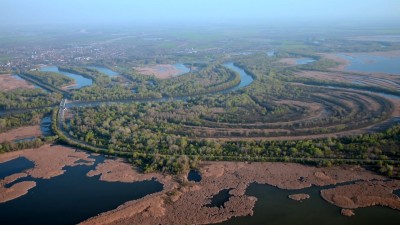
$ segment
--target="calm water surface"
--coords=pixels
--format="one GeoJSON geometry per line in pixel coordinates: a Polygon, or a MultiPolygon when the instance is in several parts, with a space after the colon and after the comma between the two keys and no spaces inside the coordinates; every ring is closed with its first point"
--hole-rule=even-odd
{"type": "Polygon", "coordinates": [[[86,78],[81,75],[71,73],[67,72],[59,71],[58,67],[54,66],[46,66],[48,67],[43,67],[39,70],[41,71],[48,72],[54,72],[62,74],[70,78],[74,79],[76,85],[71,87],[71,89],[78,89],[87,86],[91,86],[93,83],[92,79],[86,78]]]}
{"type": "Polygon", "coordinates": [[[342,54],[336,54],[340,57],[346,59],[351,63],[344,69],[351,71],[370,72],[378,72],[394,74],[400,74],[400,56],[393,57],[389,57],[377,56],[365,53],[361,53],[359,54],[350,55],[342,54]]]}
{"type": "Polygon", "coordinates": [[[117,76],[119,75],[118,73],[114,71],[104,67],[95,66],[91,66],[86,68],[95,69],[111,77],[117,76]]]}
{"type": "MultiPolygon", "coordinates": [[[[85,174],[95,166],[76,166],[74,167],[67,167],[65,174],[49,179],[36,179],[29,177],[20,179],[17,181],[37,181],[37,186],[30,190],[26,195],[11,201],[4,203],[0,203],[0,224],[4,224],[11,225],[16,224],[20,225],[49,224],[75,224],[103,212],[111,210],[128,201],[141,198],[148,194],[162,191],[163,185],[155,180],[130,183],[112,182],[99,181],[99,176],[93,177],[87,177],[85,174]]],[[[33,163],[24,162],[24,158],[20,158],[8,162],[0,164],[0,176],[9,175],[31,167],[33,163]]],[[[96,163],[102,162],[105,158],[102,156],[96,156],[96,163]]]]}
{"type": "Polygon", "coordinates": [[[322,187],[313,187],[300,190],[283,190],[269,185],[251,184],[245,193],[250,196],[254,196],[258,198],[254,210],[254,216],[239,217],[220,223],[224,225],[276,225],[314,225],[312,224],[324,225],[398,225],[400,220],[400,211],[378,206],[365,208],[356,209],[354,217],[345,217],[340,214],[341,209],[324,201],[319,194],[322,187]],[[306,193],[310,195],[310,199],[299,202],[289,199],[288,195],[298,193],[306,193]]]}

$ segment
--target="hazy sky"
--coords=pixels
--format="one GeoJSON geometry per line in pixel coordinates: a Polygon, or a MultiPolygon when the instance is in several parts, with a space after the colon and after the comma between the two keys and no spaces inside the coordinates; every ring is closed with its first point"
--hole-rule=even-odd
{"type": "Polygon", "coordinates": [[[400,0],[0,0],[0,23],[4,25],[35,24],[93,24],[116,23],[124,24],[145,23],[187,23],[195,22],[199,23],[212,22],[224,23],[231,22],[276,23],[280,21],[289,22],[308,21],[312,20],[321,21],[345,21],[360,22],[371,21],[400,23],[400,0]]]}

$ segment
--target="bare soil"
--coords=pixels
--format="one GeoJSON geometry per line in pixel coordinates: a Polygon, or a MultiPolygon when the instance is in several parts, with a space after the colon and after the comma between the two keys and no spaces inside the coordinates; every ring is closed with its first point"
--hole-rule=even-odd
{"type": "Polygon", "coordinates": [[[134,68],[134,69],[141,74],[148,75],[153,75],[157,78],[161,79],[165,79],[173,77],[180,73],[181,71],[177,69],[172,65],[168,64],[160,64],[152,67],[148,67],[134,68]]]}
{"type": "Polygon", "coordinates": [[[21,139],[32,137],[40,137],[42,133],[41,132],[39,124],[34,126],[31,126],[21,127],[2,133],[0,133],[0,143],[5,142],[9,142],[21,139]]]}
{"type": "Polygon", "coordinates": [[[4,74],[6,75],[0,75],[0,91],[8,91],[20,88],[34,89],[35,88],[34,85],[31,84],[24,80],[20,80],[16,78],[12,77],[12,75],[8,74],[4,74]]]}

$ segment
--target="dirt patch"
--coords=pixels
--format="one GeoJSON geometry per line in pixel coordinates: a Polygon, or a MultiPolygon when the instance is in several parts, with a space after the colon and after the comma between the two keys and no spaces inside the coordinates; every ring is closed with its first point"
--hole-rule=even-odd
{"type": "Polygon", "coordinates": [[[9,131],[8,132],[0,133],[0,143],[8,141],[9,142],[26,138],[35,137],[39,137],[42,135],[39,124],[34,126],[29,126],[17,128],[9,131]]]}
{"type": "Polygon", "coordinates": [[[8,91],[20,88],[34,89],[35,87],[35,86],[22,79],[18,79],[9,74],[4,74],[6,75],[0,75],[0,90],[3,91],[8,91]]]}
{"type": "Polygon", "coordinates": [[[342,208],[353,209],[361,207],[366,207],[378,205],[390,207],[391,208],[400,210],[400,199],[397,195],[393,194],[394,190],[400,189],[400,181],[394,180],[389,181],[368,181],[358,182],[354,184],[336,187],[331,189],[322,190],[321,195],[324,199],[330,203],[342,208]]]}
{"type": "Polygon", "coordinates": [[[289,198],[296,201],[300,201],[305,200],[310,198],[310,195],[302,193],[301,194],[297,194],[289,195],[288,198],[289,198]]]}
{"type": "Polygon", "coordinates": [[[279,60],[278,61],[278,62],[289,66],[293,66],[297,65],[297,62],[298,58],[283,58],[279,60]]]}
{"type": "Polygon", "coordinates": [[[29,176],[34,178],[49,179],[53,177],[61,175],[66,171],[62,169],[66,166],[87,165],[92,165],[94,160],[94,159],[87,158],[90,156],[84,152],[79,152],[67,147],[57,145],[57,146],[45,145],[36,149],[30,149],[19,151],[2,154],[0,156],[0,163],[6,162],[20,157],[24,157],[35,164],[34,168],[26,170],[20,173],[13,174],[1,180],[0,181],[0,202],[8,201],[19,197],[26,194],[28,190],[36,186],[36,183],[32,181],[26,181],[17,183],[9,188],[3,187],[19,178],[29,176]],[[87,162],[77,162],[82,160],[87,162]]]}
{"type": "MultiPolygon", "coordinates": [[[[246,188],[252,183],[268,184],[285,189],[302,189],[313,185],[321,186],[356,180],[370,180],[374,179],[381,180],[386,178],[371,173],[359,167],[343,167],[319,168],[289,163],[255,163],[233,162],[206,162],[201,165],[199,169],[202,175],[202,180],[196,184],[186,183],[164,191],[150,195],[138,200],[128,202],[114,210],[101,214],[82,223],[85,224],[198,224],[218,223],[236,216],[252,215],[256,198],[245,195],[246,188]],[[231,189],[229,200],[221,207],[206,207],[211,201],[212,197],[224,189],[231,189]]],[[[117,169],[118,173],[126,173],[120,169],[117,169]]],[[[123,176],[118,175],[123,180],[127,179],[123,176]]],[[[98,169],[104,168],[99,166],[98,169]]]]}
{"type": "Polygon", "coordinates": [[[153,75],[157,78],[161,79],[165,79],[173,77],[181,73],[181,71],[173,66],[174,65],[166,64],[161,64],[150,67],[140,67],[134,68],[135,70],[141,74],[148,75],[153,75]]]}

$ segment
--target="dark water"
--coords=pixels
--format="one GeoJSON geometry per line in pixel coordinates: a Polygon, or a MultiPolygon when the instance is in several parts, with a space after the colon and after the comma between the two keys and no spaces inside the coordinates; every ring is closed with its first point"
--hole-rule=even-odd
{"type": "Polygon", "coordinates": [[[315,62],[315,60],[311,58],[298,58],[300,59],[296,59],[296,65],[303,65],[308,64],[314,62],[315,62]]]}
{"type": "MultiPolygon", "coordinates": [[[[148,194],[161,191],[163,187],[161,183],[153,180],[132,183],[108,182],[99,181],[99,177],[87,177],[86,174],[94,166],[78,166],[74,167],[67,167],[65,174],[49,179],[36,179],[29,177],[18,180],[23,181],[28,180],[37,182],[37,186],[30,190],[26,195],[11,201],[0,204],[0,224],[5,224],[9,225],[18,224],[24,225],[28,224],[32,225],[37,224],[43,225],[48,224],[75,224],[103,212],[111,210],[128,201],[141,198],[148,194]]],[[[7,172],[16,167],[15,163],[6,165],[7,172]]],[[[101,156],[96,157],[98,163],[105,159],[104,158],[101,156]]],[[[0,168],[1,174],[4,168],[0,168]]]]}
{"type": "Polygon", "coordinates": [[[188,174],[188,179],[189,181],[200,182],[202,178],[201,177],[200,172],[196,170],[190,170],[188,174]]]}
{"type": "Polygon", "coordinates": [[[222,190],[214,196],[213,197],[210,204],[206,205],[206,207],[223,207],[225,203],[226,202],[230,200],[228,199],[232,196],[229,193],[231,189],[224,189],[222,190]]]}
{"type": "MultiPolygon", "coordinates": [[[[0,179],[2,179],[13,174],[22,172],[23,171],[34,167],[34,163],[30,161],[23,157],[21,157],[2,163],[0,163],[0,179]]],[[[0,213],[1,215],[1,211],[0,213]]]]}
{"type": "Polygon", "coordinates": [[[49,116],[44,117],[41,121],[41,124],[40,125],[41,131],[43,136],[48,136],[52,135],[51,126],[51,117],[49,116]]]}
{"type": "Polygon", "coordinates": [[[54,66],[46,66],[48,67],[43,67],[39,70],[41,71],[50,72],[54,72],[62,74],[75,80],[76,85],[70,88],[73,89],[78,89],[87,86],[91,86],[93,83],[92,79],[86,78],[80,75],[66,72],[59,71],[58,67],[54,66]]]}
{"type": "Polygon", "coordinates": [[[375,56],[366,53],[364,54],[359,53],[361,54],[356,54],[351,56],[343,54],[337,54],[338,56],[343,58],[349,61],[351,63],[345,69],[351,71],[372,72],[378,72],[396,74],[400,74],[400,56],[392,57],[375,56]]]}
{"type": "Polygon", "coordinates": [[[118,73],[109,69],[104,67],[95,66],[91,66],[87,68],[94,69],[95,69],[111,77],[113,77],[119,75],[118,73]]]}
{"type": "Polygon", "coordinates": [[[355,216],[351,217],[345,217],[340,214],[341,209],[326,202],[319,195],[321,187],[313,187],[301,190],[296,190],[292,191],[279,189],[269,185],[251,184],[246,192],[246,195],[258,197],[255,207],[253,216],[239,217],[220,223],[226,225],[262,225],[266,224],[271,225],[289,225],[293,224],[300,225],[310,225],[314,224],[323,225],[392,225],[398,225],[400,220],[400,212],[389,208],[379,206],[355,209],[355,216]],[[289,199],[288,194],[305,193],[309,194],[312,198],[299,202],[289,199]]]}

